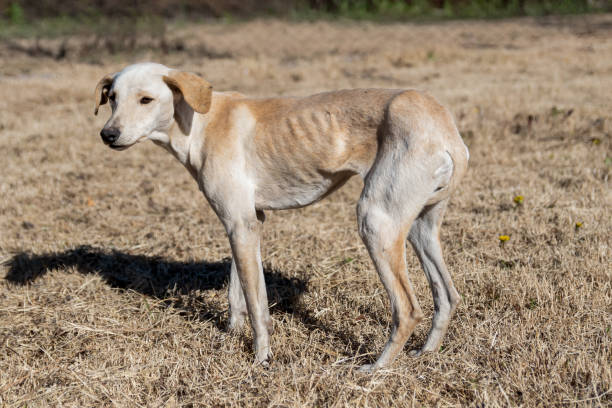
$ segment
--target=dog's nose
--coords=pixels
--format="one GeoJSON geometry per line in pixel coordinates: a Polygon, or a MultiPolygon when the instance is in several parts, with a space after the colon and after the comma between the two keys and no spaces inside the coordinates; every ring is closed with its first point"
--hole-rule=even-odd
{"type": "Polygon", "coordinates": [[[120,133],[119,129],[114,127],[109,127],[111,128],[103,128],[100,133],[102,139],[105,144],[111,144],[115,142],[119,137],[120,133]]]}

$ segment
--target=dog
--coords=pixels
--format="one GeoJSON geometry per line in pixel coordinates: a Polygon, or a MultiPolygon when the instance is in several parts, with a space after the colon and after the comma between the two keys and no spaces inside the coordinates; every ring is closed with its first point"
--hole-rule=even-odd
{"type": "Polygon", "coordinates": [[[272,327],[260,254],[260,238],[265,211],[304,207],[322,199],[340,187],[355,174],[363,178],[364,185],[357,207],[358,230],[390,299],[392,322],[390,338],[375,363],[361,367],[363,371],[372,371],[389,365],[402,349],[423,314],[408,276],[405,255],[406,237],[412,245],[426,274],[432,292],[435,309],[431,328],[423,346],[410,354],[437,351],[460,298],[445,264],[439,239],[439,231],[449,198],[466,172],[469,154],[450,113],[432,97],[416,90],[358,89],[322,93],[306,97],[251,98],[235,92],[213,92],[211,85],[200,76],[154,63],[139,63],[101,79],[95,89],[95,115],[101,105],[109,102],[113,113],[100,132],[103,142],[112,149],[121,150],[148,139],[168,150],[187,168],[226,229],[232,253],[228,300],[230,308],[229,329],[240,329],[248,315],[254,335],[255,362],[268,366],[271,355],[269,333],[272,327]]]}

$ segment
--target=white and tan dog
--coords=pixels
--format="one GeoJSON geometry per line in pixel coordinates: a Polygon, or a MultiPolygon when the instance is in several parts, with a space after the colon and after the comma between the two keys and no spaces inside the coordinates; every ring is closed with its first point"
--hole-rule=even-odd
{"type": "Polygon", "coordinates": [[[466,171],[468,154],[450,113],[430,96],[413,90],[359,89],[324,93],[302,98],[250,98],[237,93],[213,93],[211,85],[199,76],[152,63],[130,65],[118,73],[104,77],[97,85],[95,110],[110,100],[112,115],[100,133],[103,141],[113,149],[124,149],[147,138],[169,150],[188,170],[227,230],[233,254],[229,287],[230,328],[235,329],[242,325],[247,314],[253,329],[256,361],[266,365],[271,355],[269,342],[270,318],[260,252],[260,236],[265,211],[303,207],[322,199],[355,175],[363,177],[364,186],[357,209],[358,229],[390,298],[393,325],[389,341],[375,364],[362,367],[371,370],[386,366],[397,356],[423,315],[406,271],[405,242],[407,237],[417,254],[430,284],[435,306],[432,326],[425,344],[413,354],[437,350],[459,298],[443,259],[439,238],[439,230],[449,197],[466,171]]]}

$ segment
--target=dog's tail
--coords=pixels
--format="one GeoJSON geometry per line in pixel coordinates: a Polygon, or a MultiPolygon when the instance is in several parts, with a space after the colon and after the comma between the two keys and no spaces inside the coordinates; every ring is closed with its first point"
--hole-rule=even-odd
{"type": "Polygon", "coordinates": [[[458,130],[452,117],[449,112],[450,120],[452,121],[453,133],[449,137],[450,145],[446,152],[453,162],[453,171],[448,188],[451,192],[455,190],[467,171],[470,154],[468,148],[465,144],[458,130]]]}

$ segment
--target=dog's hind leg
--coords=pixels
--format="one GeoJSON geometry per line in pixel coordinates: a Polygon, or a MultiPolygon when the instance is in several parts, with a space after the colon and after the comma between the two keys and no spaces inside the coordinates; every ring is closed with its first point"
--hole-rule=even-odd
{"type": "MultiPolygon", "coordinates": [[[[423,188],[425,177],[418,175],[426,173],[417,165],[412,165],[399,155],[382,153],[366,178],[364,188],[357,209],[359,232],[367,248],[390,300],[392,317],[391,335],[382,353],[374,364],[362,367],[362,371],[371,371],[388,365],[399,353],[423,315],[407,273],[405,253],[407,235],[414,220],[422,210],[428,197],[423,188]],[[397,180],[411,180],[401,184],[397,180]]],[[[426,186],[427,191],[431,190],[430,186],[426,186]]]]}
{"type": "Polygon", "coordinates": [[[409,235],[409,239],[422,265],[431,289],[434,302],[434,315],[430,331],[426,341],[420,350],[414,350],[410,353],[417,356],[425,352],[435,351],[439,348],[448,326],[451,316],[460,300],[460,296],[454,286],[450,275],[444,261],[439,238],[439,232],[448,199],[426,207],[412,225],[409,235]]]}

